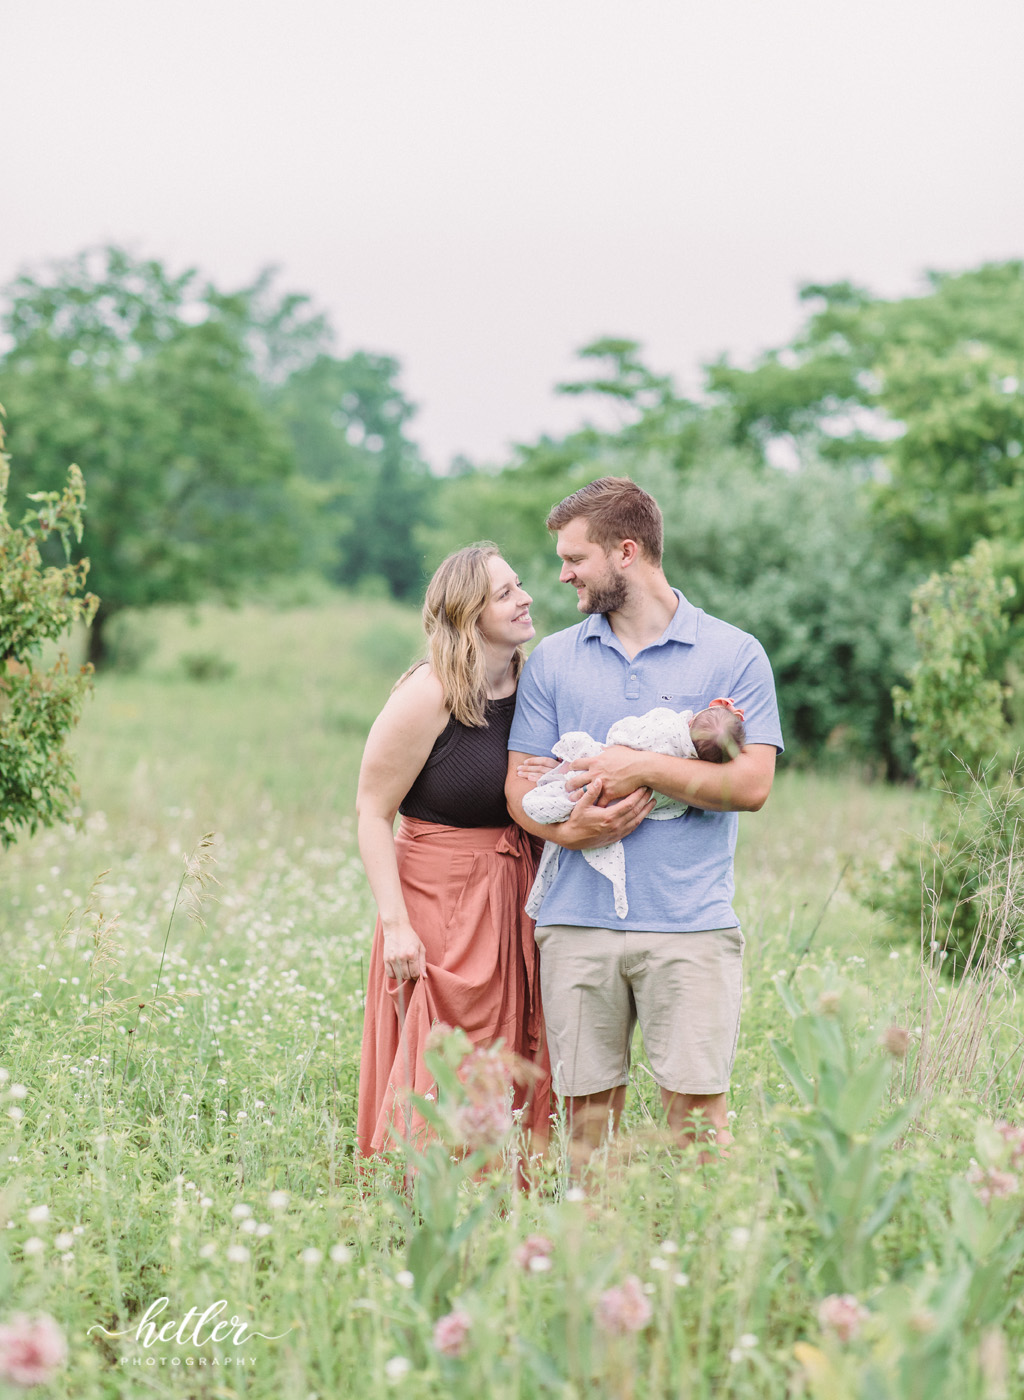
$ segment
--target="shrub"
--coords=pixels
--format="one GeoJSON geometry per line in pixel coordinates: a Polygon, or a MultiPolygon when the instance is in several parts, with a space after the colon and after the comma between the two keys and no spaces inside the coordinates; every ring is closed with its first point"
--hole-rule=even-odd
{"type": "Polygon", "coordinates": [[[77,466],[70,467],[63,492],[39,492],[28,497],[35,504],[15,527],[7,515],[8,456],[3,452],[3,429],[0,423],[0,848],[12,844],[21,828],[33,832],[41,825],[50,825],[70,816],[76,793],[70,759],[64,746],[68,734],[77,722],[91,681],[91,666],[72,673],[63,654],[46,670],[37,660],[43,643],[59,639],[76,619],[91,620],[99,600],[83,591],[89,562],[44,567],[43,552],[54,535],[61,543],[68,560],[71,537],[81,540],[85,497],[85,483],[77,466]]]}

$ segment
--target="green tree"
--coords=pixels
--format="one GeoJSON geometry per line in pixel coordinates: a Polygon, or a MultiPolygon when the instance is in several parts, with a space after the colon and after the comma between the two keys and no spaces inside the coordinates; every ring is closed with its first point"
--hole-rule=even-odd
{"type": "Polygon", "coordinates": [[[275,307],[268,304],[265,280],[230,297],[201,282],[193,269],[174,277],[157,261],[140,261],[110,246],[54,265],[45,277],[20,276],[8,289],[9,305],[2,324],[12,343],[0,366],[0,388],[6,397],[20,469],[48,488],[57,483],[68,460],[78,461],[90,484],[90,575],[102,598],[91,632],[90,660],[104,660],[106,622],[124,607],[196,600],[214,589],[230,593],[244,580],[290,564],[298,553],[296,510],[286,491],[293,464],[289,443],[270,410],[255,367],[258,357],[282,370],[283,345],[317,337],[316,319],[302,317],[303,299],[287,298],[275,307]]]}
{"type": "Polygon", "coordinates": [[[709,388],[732,409],[738,438],[764,453],[773,439],[787,435],[799,452],[857,468],[859,476],[871,479],[880,523],[922,570],[945,567],[968,552],[978,538],[990,538],[1000,563],[1021,584],[1024,572],[1024,262],[1012,260],[961,273],[929,273],[926,294],[889,301],[847,283],[805,286],[800,295],[815,309],[791,346],[765,355],[752,369],[740,369],[723,360],[708,369],[709,388]]]}
{"type": "Polygon", "coordinates": [[[276,410],[290,437],[299,471],[317,507],[315,560],[337,581],[350,586],[372,576],[384,580],[392,596],[400,599],[418,596],[424,581],[424,564],[418,541],[419,530],[430,521],[436,484],[405,428],[416,411],[397,383],[400,367],[395,359],[359,351],[344,359],[323,353],[287,378],[275,400],[276,410]]]}
{"type": "Polygon", "coordinates": [[[896,687],[894,694],[897,715],[911,724],[916,753],[914,766],[923,783],[959,791],[975,783],[992,763],[1001,757],[1007,741],[1007,723],[1003,712],[1004,686],[992,676],[992,643],[1008,626],[1004,607],[1016,590],[1010,578],[997,579],[993,567],[993,551],[987,541],[979,541],[968,556],[955,562],[947,573],[934,575],[914,591],[911,626],[918,656],[909,671],[909,687],[896,687]]]}
{"type": "Polygon", "coordinates": [[[996,575],[992,548],[981,540],[967,556],[914,591],[912,628],[918,657],[909,669],[909,685],[893,690],[897,714],[911,724],[916,753],[915,767],[923,783],[939,788],[934,838],[910,838],[901,847],[891,870],[875,876],[866,892],[869,898],[911,933],[926,929],[933,951],[940,951],[949,972],[960,972],[969,966],[1002,964],[1018,945],[1023,923],[1021,857],[1024,846],[1024,797],[1019,760],[1009,763],[1008,729],[1003,711],[1004,686],[994,678],[992,655],[1008,621],[1004,609],[1014,590],[1011,580],[996,575]]]}
{"type": "Polygon", "coordinates": [[[85,488],[80,470],[72,465],[62,491],[33,493],[33,504],[16,527],[8,516],[9,459],[3,451],[3,426],[0,422],[0,846],[9,846],[20,832],[68,818],[76,793],[66,737],[79,718],[83,701],[91,683],[91,666],[72,674],[63,654],[48,669],[39,663],[42,643],[59,639],[75,619],[90,620],[99,600],[84,591],[89,561],[44,566],[41,552],[47,540],[56,537],[68,552],[71,539],[81,541],[85,488]]]}

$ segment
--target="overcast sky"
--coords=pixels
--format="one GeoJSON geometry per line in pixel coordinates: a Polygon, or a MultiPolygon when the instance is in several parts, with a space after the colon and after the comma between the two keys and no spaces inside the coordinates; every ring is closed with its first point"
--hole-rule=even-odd
{"type": "Polygon", "coordinates": [[[366,348],[399,358],[405,391],[421,406],[412,431],[439,469],[457,452],[500,461],[509,443],[572,427],[586,408],[551,392],[572,370],[574,350],[598,334],[624,334],[644,342],[650,364],[694,390],[701,363],[725,351],[739,360],[790,337],[800,320],[796,284],[849,277],[887,295],[916,291],[922,271],[1023,255],[1024,3],[1010,0],[540,0],[87,0],[1,0],[0,278],[108,240],[181,269],[194,264],[222,285],[238,285],[276,263],[282,288],[307,292],[332,316],[340,354],[366,348]]]}

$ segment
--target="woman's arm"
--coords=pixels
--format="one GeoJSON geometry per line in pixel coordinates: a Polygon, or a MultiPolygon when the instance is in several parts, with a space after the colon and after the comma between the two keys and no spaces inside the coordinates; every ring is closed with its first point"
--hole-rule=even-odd
{"type": "Polygon", "coordinates": [[[384,961],[386,974],[402,979],[418,978],[427,972],[424,945],[411,925],[400,882],[394,839],[394,821],[400,804],[423,767],[435,741],[448,722],[449,713],[444,704],[442,686],[427,666],[415,670],[389,698],[369,733],[361,765],[356,799],[359,850],[381,919],[384,936],[384,961]]]}

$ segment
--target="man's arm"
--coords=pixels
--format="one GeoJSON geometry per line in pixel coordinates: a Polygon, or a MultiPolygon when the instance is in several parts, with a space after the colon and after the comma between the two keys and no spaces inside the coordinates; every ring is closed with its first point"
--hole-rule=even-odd
{"type": "Polygon", "coordinates": [[[704,760],[673,757],[616,745],[610,746],[593,758],[576,760],[565,783],[569,791],[600,780],[605,797],[612,802],[642,786],[701,809],[715,812],[760,810],[768,798],[774,778],[776,747],[769,744],[748,744],[735,759],[723,764],[715,764],[704,760]]]}
{"type": "Polygon", "coordinates": [[[505,790],[507,804],[512,818],[529,833],[553,842],[567,849],[582,850],[607,845],[631,833],[654,807],[654,799],[647,787],[636,784],[610,806],[597,805],[602,796],[603,781],[599,776],[587,784],[587,790],[574,805],[572,812],[565,821],[557,823],[539,823],[527,816],[522,805],[522,795],[534,786],[530,777],[519,777],[518,769],[533,756],[510,750],[505,790]]]}

